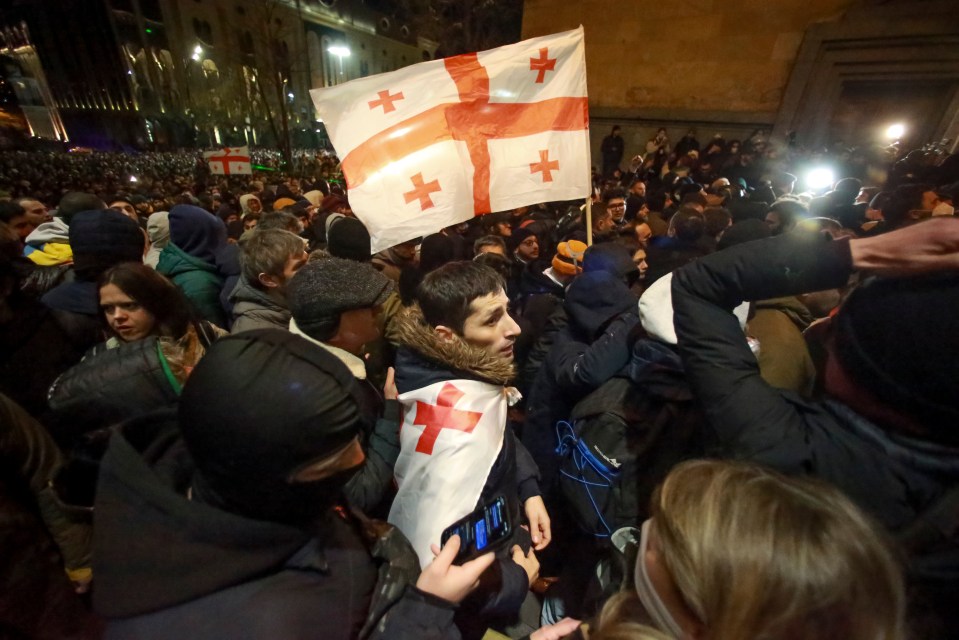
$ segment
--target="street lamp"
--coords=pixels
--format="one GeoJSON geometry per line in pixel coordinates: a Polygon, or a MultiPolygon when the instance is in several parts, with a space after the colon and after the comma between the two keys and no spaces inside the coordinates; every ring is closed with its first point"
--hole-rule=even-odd
{"type": "Polygon", "coordinates": [[[200,45],[196,45],[193,51],[191,58],[195,61],[199,61],[203,53],[203,49],[200,45]]]}
{"type": "Polygon", "coordinates": [[[896,123],[889,126],[886,130],[885,134],[887,138],[893,140],[897,140],[901,139],[905,132],[905,125],[901,123],[896,123]]]}
{"type": "Polygon", "coordinates": [[[333,45],[328,47],[327,51],[333,55],[341,59],[345,57],[350,57],[351,51],[347,46],[343,45],[333,45]]]}

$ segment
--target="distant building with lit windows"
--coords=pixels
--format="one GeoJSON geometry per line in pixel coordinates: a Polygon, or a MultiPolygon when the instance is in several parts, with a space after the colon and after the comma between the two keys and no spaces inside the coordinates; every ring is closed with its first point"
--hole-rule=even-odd
{"type": "Polygon", "coordinates": [[[24,85],[13,90],[33,136],[85,146],[156,148],[225,144],[274,145],[287,134],[295,147],[322,145],[325,139],[307,91],[433,59],[438,44],[415,36],[408,28],[354,0],[12,0],[8,8],[0,9],[0,60],[6,61],[7,81],[24,85]]]}

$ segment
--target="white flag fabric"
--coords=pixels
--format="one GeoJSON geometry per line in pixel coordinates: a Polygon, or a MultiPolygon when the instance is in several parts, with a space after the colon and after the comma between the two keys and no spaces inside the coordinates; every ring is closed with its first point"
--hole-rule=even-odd
{"type": "Polygon", "coordinates": [[[528,40],[483,52],[420,63],[400,70],[356,80],[334,87],[311,90],[311,96],[343,165],[352,210],[370,231],[374,252],[487,213],[543,202],[584,198],[590,194],[588,112],[583,27],[576,30],[528,40]]]}
{"type": "Polygon", "coordinates": [[[239,174],[252,175],[252,170],[248,145],[242,147],[229,147],[219,150],[208,152],[204,152],[204,157],[207,161],[212,174],[221,175],[232,175],[239,174]]]}
{"type": "Polygon", "coordinates": [[[436,383],[398,396],[405,410],[400,433],[401,451],[394,469],[398,490],[387,520],[399,528],[410,541],[424,567],[433,560],[430,543],[440,545],[442,531],[475,508],[487,478],[503,444],[507,414],[507,399],[504,387],[478,381],[458,379],[436,383]]]}

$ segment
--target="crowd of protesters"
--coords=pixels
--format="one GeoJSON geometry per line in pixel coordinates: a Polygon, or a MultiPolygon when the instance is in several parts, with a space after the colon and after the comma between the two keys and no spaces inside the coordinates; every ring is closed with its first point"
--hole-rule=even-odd
{"type": "Polygon", "coordinates": [[[253,176],[212,176],[200,153],[1,152],[0,163],[0,450],[3,464],[0,631],[15,638],[481,638],[491,630],[513,638],[949,638],[958,627],[959,381],[959,154],[891,149],[802,153],[759,130],[746,140],[699,140],[691,129],[673,144],[663,128],[640,149],[629,150],[616,126],[605,140],[590,202],[545,203],[486,215],[371,255],[369,231],[354,214],[334,155],[299,151],[295,167],[283,166],[277,153],[255,150],[253,176]],[[455,520],[499,499],[511,524],[505,544],[463,563],[455,557],[471,540],[439,537],[455,520]],[[837,178],[818,192],[806,187],[802,167],[830,160],[837,178]]]}

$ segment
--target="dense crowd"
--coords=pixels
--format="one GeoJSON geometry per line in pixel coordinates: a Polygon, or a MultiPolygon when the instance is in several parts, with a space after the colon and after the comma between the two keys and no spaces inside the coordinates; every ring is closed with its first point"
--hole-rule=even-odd
{"type": "Polygon", "coordinates": [[[640,149],[629,149],[616,126],[603,142],[589,202],[554,202],[491,213],[371,255],[368,229],[353,213],[335,155],[301,150],[290,167],[274,151],[253,151],[253,175],[212,176],[200,153],[1,152],[0,175],[0,452],[4,459],[0,629],[14,637],[101,638],[481,638],[491,630],[512,638],[853,638],[949,638],[959,626],[956,514],[959,510],[959,314],[959,153],[858,148],[811,154],[757,132],[747,139],[698,141],[692,129],[674,143],[662,129],[640,149]],[[827,187],[810,189],[804,172],[827,162],[836,174],[827,187]]]}

